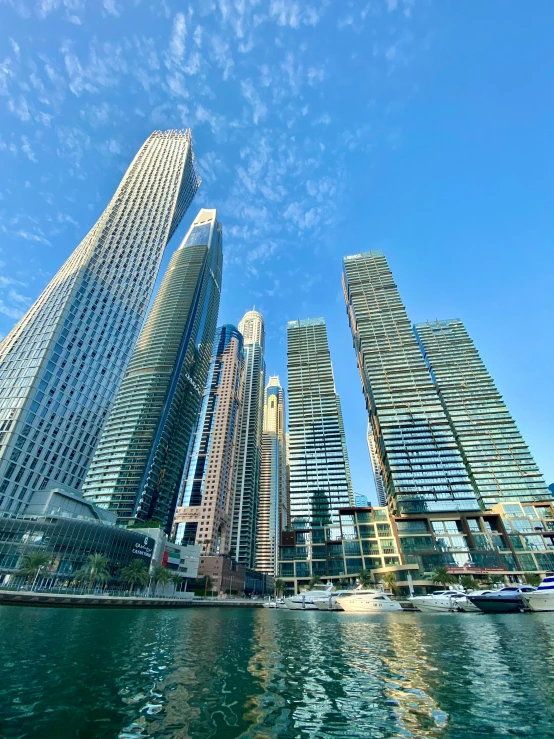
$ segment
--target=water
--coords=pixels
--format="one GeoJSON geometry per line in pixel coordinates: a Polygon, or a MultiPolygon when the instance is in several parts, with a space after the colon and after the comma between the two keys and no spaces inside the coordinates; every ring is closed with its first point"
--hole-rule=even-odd
{"type": "Polygon", "coordinates": [[[250,609],[131,610],[121,611],[4,607],[0,607],[2,658],[0,668],[0,737],[81,738],[171,737],[177,739],[268,739],[429,737],[456,739],[507,737],[554,738],[554,614],[381,614],[374,616],[250,609]]]}

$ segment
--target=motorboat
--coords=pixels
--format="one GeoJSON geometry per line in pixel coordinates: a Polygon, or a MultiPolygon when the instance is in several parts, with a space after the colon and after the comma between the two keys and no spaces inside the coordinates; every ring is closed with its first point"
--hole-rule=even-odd
{"type": "Polygon", "coordinates": [[[473,590],[468,592],[467,590],[465,600],[461,599],[457,599],[457,604],[460,610],[464,612],[468,612],[481,613],[480,609],[470,601],[469,596],[474,596],[485,595],[496,591],[490,590],[473,590]]]}
{"type": "Polygon", "coordinates": [[[334,599],[340,606],[342,610],[348,613],[369,613],[384,612],[401,611],[402,607],[399,602],[393,600],[384,592],[377,590],[369,590],[359,589],[348,593],[334,599]]]}
{"type": "Polygon", "coordinates": [[[345,596],[349,596],[356,592],[356,590],[351,588],[347,590],[336,590],[324,598],[317,598],[314,602],[318,610],[325,611],[343,611],[339,601],[345,596]]]}
{"type": "Polygon", "coordinates": [[[535,591],[522,594],[522,598],[527,607],[533,611],[554,611],[554,576],[550,576],[545,577],[539,586],[535,591]]]}
{"type": "Polygon", "coordinates": [[[409,597],[409,602],[417,609],[424,612],[458,612],[464,610],[463,606],[468,603],[464,590],[450,590],[436,591],[427,595],[417,595],[409,597]]]}
{"type": "Polygon", "coordinates": [[[335,591],[335,586],[330,582],[326,584],[318,583],[311,589],[306,589],[301,591],[296,595],[284,598],[286,608],[290,610],[317,610],[316,601],[323,600],[328,601],[330,595],[335,591]]]}
{"type": "Polygon", "coordinates": [[[273,600],[271,599],[267,602],[263,604],[263,608],[278,609],[283,609],[287,607],[283,598],[276,598],[273,600]]]}
{"type": "Polygon", "coordinates": [[[526,608],[526,604],[523,600],[523,596],[535,592],[535,587],[524,585],[502,587],[501,589],[483,595],[469,594],[468,598],[472,604],[479,608],[482,612],[489,613],[500,613],[519,612],[526,608]]]}

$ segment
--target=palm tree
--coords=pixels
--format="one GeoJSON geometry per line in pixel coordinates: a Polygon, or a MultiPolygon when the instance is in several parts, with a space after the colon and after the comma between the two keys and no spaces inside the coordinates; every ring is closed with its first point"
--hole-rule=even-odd
{"type": "Polygon", "coordinates": [[[527,584],[531,586],[537,587],[539,586],[541,582],[541,578],[539,574],[534,573],[530,573],[525,575],[525,580],[527,584]]]}
{"type": "Polygon", "coordinates": [[[309,590],[313,589],[315,585],[321,583],[322,581],[321,577],[319,575],[315,574],[311,577],[309,584],[309,590]]]}
{"type": "Polygon", "coordinates": [[[386,589],[391,593],[396,590],[397,585],[396,584],[396,576],[394,572],[388,572],[384,574],[382,579],[386,589]]]}
{"type": "Polygon", "coordinates": [[[278,596],[283,593],[283,592],[285,588],[285,584],[284,580],[280,579],[276,579],[274,583],[275,592],[277,596],[278,596]]]}
{"type": "Polygon", "coordinates": [[[432,577],[432,582],[439,585],[446,586],[457,583],[457,578],[448,571],[447,567],[443,566],[438,566],[434,571],[432,577]]]}
{"type": "Polygon", "coordinates": [[[207,595],[207,591],[213,589],[213,582],[212,578],[208,575],[205,575],[203,579],[204,581],[204,597],[208,596],[207,595]]]}
{"type": "Polygon", "coordinates": [[[174,588],[174,594],[179,586],[182,585],[183,581],[187,582],[186,581],[182,576],[175,572],[170,574],[170,576],[169,581],[173,584],[174,588]]]}
{"type": "Polygon", "coordinates": [[[476,581],[473,576],[469,575],[464,575],[460,577],[460,584],[467,590],[471,590],[475,589],[476,581]]]}
{"type": "Polygon", "coordinates": [[[51,556],[49,553],[41,551],[35,551],[24,555],[22,565],[17,572],[17,574],[26,576],[26,582],[33,580],[31,588],[32,590],[41,571],[47,567],[51,560],[51,556]]]}
{"type": "Polygon", "coordinates": [[[156,564],[152,569],[150,574],[150,578],[154,585],[154,596],[156,595],[157,587],[160,582],[164,587],[170,581],[171,577],[171,573],[164,565],[156,564]]]}
{"type": "Polygon", "coordinates": [[[90,588],[95,582],[105,583],[111,577],[108,569],[109,559],[104,555],[96,553],[90,555],[84,565],[74,575],[75,580],[87,582],[90,588]]]}
{"type": "Polygon", "coordinates": [[[363,588],[369,588],[372,583],[372,575],[371,571],[366,569],[361,569],[358,576],[358,580],[360,584],[363,588]]]}
{"type": "Polygon", "coordinates": [[[143,560],[134,559],[125,567],[121,569],[120,576],[120,580],[124,583],[130,586],[130,592],[132,593],[136,584],[142,585],[143,587],[148,583],[149,577],[148,570],[143,560]]]}

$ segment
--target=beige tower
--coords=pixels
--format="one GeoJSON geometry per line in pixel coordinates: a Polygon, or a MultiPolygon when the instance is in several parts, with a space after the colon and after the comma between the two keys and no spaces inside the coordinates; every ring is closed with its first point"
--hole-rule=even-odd
{"type": "Polygon", "coordinates": [[[194,543],[202,545],[202,554],[229,554],[230,538],[237,464],[238,438],[241,417],[243,389],[243,338],[234,325],[224,325],[217,330],[208,378],[193,442],[189,452],[175,517],[174,536],[177,543],[194,543]]]}
{"type": "Polygon", "coordinates": [[[285,427],[285,403],[284,392],[278,376],[271,376],[265,390],[264,405],[260,481],[256,534],[255,569],[271,575],[277,575],[277,561],[280,532],[286,525],[287,517],[285,427]]]}

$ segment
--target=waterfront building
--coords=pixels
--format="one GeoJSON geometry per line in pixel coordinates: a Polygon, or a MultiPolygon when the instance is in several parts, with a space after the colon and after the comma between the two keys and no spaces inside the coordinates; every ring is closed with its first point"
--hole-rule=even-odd
{"type": "Polygon", "coordinates": [[[259,487],[260,481],[261,451],[265,373],[264,353],[265,349],[265,332],[263,319],[259,311],[251,310],[246,313],[237,326],[244,339],[244,392],[238,446],[231,545],[231,554],[239,562],[251,568],[254,564],[259,487]]]}
{"type": "Polygon", "coordinates": [[[201,555],[198,572],[198,578],[201,587],[197,594],[217,595],[228,597],[247,595],[256,595],[261,596],[274,594],[274,577],[250,568],[226,555],[201,555]],[[209,578],[207,590],[205,578],[209,578]]]}
{"type": "MultiPolygon", "coordinates": [[[[151,572],[157,566],[162,566],[167,568],[171,574],[178,574],[182,579],[182,584],[177,587],[178,590],[187,589],[197,577],[200,557],[200,546],[193,544],[177,544],[171,541],[162,528],[148,528],[132,527],[133,531],[147,535],[154,541],[154,545],[150,567],[151,572]]],[[[163,591],[161,587],[156,590],[157,594],[173,594],[176,585],[168,583],[163,591]]]]}
{"type": "Polygon", "coordinates": [[[256,533],[255,569],[271,575],[277,575],[278,550],[280,533],[286,526],[287,517],[285,431],[285,395],[278,376],[269,377],[264,399],[260,481],[256,533]]]}
{"type": "Polygon", "coordinates": [[[15,514],[23,512],[33,493],[58,483],[75,488],[80,488],[103,425],[135,344],[150,298],[164,250],[195,195],[199,182],[194,166],[190,131],[156,131],[148,138],[127,170],[115,194],[98,221],[48,285],[35,303],[0,344],[0,510],[15,514]]]}
{"type": "Polygon", "coordinates": [[[244,361],[243,338],[237,328],[231,325],[224,325],[217,330],[202,404],[181,485],[174,523],[174,538],[177,543],[195,543],[200,545],[203,554],[228,554],[230,547],[230,539],[237,461],[238,435],[240,425],[243,390],[243,371],[244,361]]]}
{"type": "Polygon", "coordinates": [[[417,323],[415,330],[441,401],[476,491],[483,506],[489,509],[497,503],[528,502],[552,499],[551,495],[531,453],[496,387],[464,325],[459,319],[417,323]]]}
{"type": "Polygon", "coordinates": [[[356,493],[354,497],[355,499],[355,506],[356,508],[363,507],[368,507],[369,504],[368,499],[366,495],[357,494],[356,493]]]}
{"type": "Polygon", "coordinates": [[[480,506],[449,423],[385,258],[381,252],[369,252],[344,257],[343,286],[350,326],[374,441],[376,465],[382,479],[388,503],[394,513],[410,513],[432,511],[465,511],[478,510],[480,506]]]}
{"type": "Polygon", "coordinates": [[[49,582],[49,587],[63,587],[68,585],[78,571],[84,567],[90,554],[101,554],[107,558],[107,567],[110,577],[115,580],[123,567],[127,566],[133,559],[140,559],[149,568],[152,559],[155,543],[150,533],[123,529],[114,525],[115,518],[82,498],[81,493],[60,487],[45,491],[38,491],[32,496],[29,507],[29,513],[0,517],[0,583],[12,584],[28,555],[39,552],[50,558],[41,573],[42,580],[49,582]]]}
{"type": "Polygon", "coordinates": [[[222,261],[222,234],[215,210],[202,209],[172,257],[142,331],[91,463],[83,488],[85,497],[116,513],[120,524],[150,520],[159,522],[169,534],[188,448],[206,381],[215,333],[220,296],[222,261]]]}
{"type": "Polygon", "coordinates": [[[370,570],[376,584],[382,582],[385,574],[394,573],[398,592],[408,596],[410,586],[420,593],[433,588],[433,574],[438,567],[444,567],[455,576],[471,576],[478,580],[502,577],[509,582],[521,581],[529,572],[542,574],[554,568],[554,503],[550,501],[525,504],[500,504],[492,510],[464,512],[428,512],[395,517],[387,507],[341,508],[336,525],[282,532],[279,559],[279,575],[285,582],[287,593],[297,592],[308,585],[313,575],[336,583],[345,579],[354,583],[361,569],[370,570]]]}
{"type": "Polygon", "coordinates": [[[338,509],[354,503],[339,396],[335,387],[325,322],[323,318],[290,321],[287,328],[288,340],[289,436],[290,493],[290,518],[292,527],[305,529],[318,525],[328,525],[338,521],[338,509]]]}

